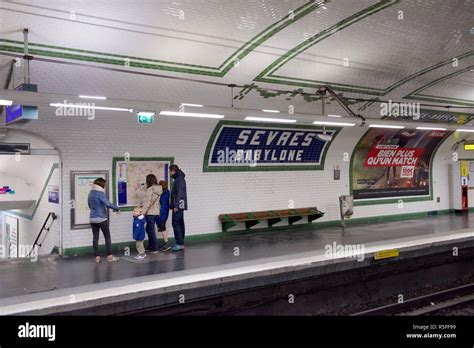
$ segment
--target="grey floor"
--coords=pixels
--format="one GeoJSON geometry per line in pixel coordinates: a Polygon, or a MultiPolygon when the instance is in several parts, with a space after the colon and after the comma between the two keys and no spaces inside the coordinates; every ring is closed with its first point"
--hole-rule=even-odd
{"type": "Polygon", "coordinates": [[[317,229],[312,228],[268,233],[259,233],[233,237],[224,240],[188,244],[185,251],[173,253],[169,252],[150,255],[143,261],[137,261],[130,257],[121,257],[119,261],[114,263],[103,262],[97,265],[92,256],[84,256],[65,258],[40,258],[37,262],[23,261],[14,261],[0,262],[0,298],[15,296],[123,279],[196,268],[214,266],[271,257],[289,255],[319,250],[324,250],[324,246],[331,243],[352,244],[370,243],[407,237],[455,231],[474,227],[474,214],[461,216],[451,215],[437,216],[393,222],[359,225],[346,228],[345,235],[341,236],[341,229],[336,227],[317,229]],[[237,247],[239,255],[234,255],[237,247]]]}

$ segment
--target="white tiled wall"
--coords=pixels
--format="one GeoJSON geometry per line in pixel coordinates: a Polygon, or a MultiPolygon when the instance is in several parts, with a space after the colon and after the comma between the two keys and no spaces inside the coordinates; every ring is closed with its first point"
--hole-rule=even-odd
{"type": "MultiPolygon", "coordinates": [[[[187,175],[189,210],[185,216],[187,235],[212,233],[221,231],[218,215],[224,213],[287,208],[292,200],[295,207],[316,206],[327,214],[320,221],[338,220],[338,195],[349,194],[349,161],[344,162],[344,153],[351,155],[352,150],[367,128],[343,128],[328,151],[324,171],[302,171],[213,173],[203,172],[203,158],[210,135],[217,122],[212,120],[158,117],[153,125],[137,124],[134,114],[111,112],[98,112],[94,121],[76,117],[57,117],[51,114],[51,109],[40,110],[42,116],[39,121],[30,123],[24,128],[38,133],[51,140],[61,151],[64,170],[63,181],[63,205],[64,248],[91,246],[91,232],[87,230],[70,230],[70,217],[68,203],[70,196],[70,171],[83,170],[108,170],[112,176],[112,156],[123,156],[127,151],[133,156],[151,156],[174,157],[176,162],[187,175]],[[333,167],[339,164],[342,178],[338,181],[333,180],[333,167]]],[[[356,207],[354,217],[362,217],[401,214],[450,208],[449,201],[448,165],[452,160],[450,147],[452,142],[449,138],[439,149],[433,168],[434,194],[432,201],[405,203],[401,209],[395,204],[356,207]],[[440,197],[440,203],[436,203],[436,197],[440,197]]],[[[110,214],[113,243],[131,241],[131,213],[125,212],[120,215],[110,214]]],[[[168,221],[169,230],[172,231],[170,221],[168,221]]]]}

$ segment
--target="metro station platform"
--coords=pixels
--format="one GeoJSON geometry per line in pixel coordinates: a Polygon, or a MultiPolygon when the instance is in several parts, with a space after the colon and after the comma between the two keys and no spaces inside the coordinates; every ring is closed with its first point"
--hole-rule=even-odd
{"type": "Polygon", "coordinates": [[[378,264],[450,251],[455,247],[460,250],[474,246],[474,216],[449,214],[401,221],[350,226],[345,229],[343,236],[339,227],[311,228],[291,231],[267,232],[232,237],[218,241],[189,243],[185,251],[153,254],[141,261],[121,256],[119,262],[95,264],[93,257],[78,256],[65,258],[51,257],[40,258],[36,263],[28,260],[0,262],[0,315],[93,314],[116,314],[126,311],[135,311],[145,308],[176,304],[184,293],[186,302],[209,296],[312,277],[378,264]],[[327,255],[328,245],[354,245],[363,246],[363,257],[332,254],[327,255]],[[397,249],[401,255],[388,259],[374,260],[374,252],[397,249]]]}

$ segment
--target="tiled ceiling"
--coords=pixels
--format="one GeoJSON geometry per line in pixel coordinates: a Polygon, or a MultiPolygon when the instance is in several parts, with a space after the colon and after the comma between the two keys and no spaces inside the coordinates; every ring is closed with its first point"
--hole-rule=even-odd
{"type": "MultiPolygon", "coordinates": [[[[189,101],[225,105],[230,103],[229,88],[221,85],[238,84],[234,91],[241,106],[268,106],[285,107],[290,102],[296,104],[305,112],[315,107],[299,95],[290,93],[295,90],[313,93],[317,87],[327,83],[346,97],[375,98],[469,107],[474,107],[474,0],[331,0],[326,2],[302,0],[167,0],[35,1],[0,1],[0,82],[4,84],[12,56],[21,56],[23,48],[22,28],[29,28],[30,52],[35,58],[31,66],[33,83],[38,83],[42,92],[58,92],[66,94],[93,92],[112,96],[141,99],[152,98],[189,101]],[[204,85],[189,80],[209,81],[216,85],[204,85]],[[187,80],[169,80],[161,76],[179,77],[187,80]],[[274,89],[290,92],[276,93],[274,89]]],[[[21,69],[16,67],[15,80],[21,79],[21,69]]]]}

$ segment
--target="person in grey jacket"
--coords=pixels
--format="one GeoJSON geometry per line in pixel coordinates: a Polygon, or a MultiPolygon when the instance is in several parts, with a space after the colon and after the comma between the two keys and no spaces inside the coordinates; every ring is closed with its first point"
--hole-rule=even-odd
{"type": "Polygon", "coordinates": [[[101,229],[105,239],[106,246],[107,260],[111,262],[119,260],[113,256],[112,253],[111,237],[107,213],[107,209],[112,209],[116,212],[119,212],[119,207],[110,203],[105,194],[105,190],[106,180],[102,178],[97,178],[94,182],[91,190],[88,196],[88,205],[90,209],[90,222],[93,234],[93,246],[95,257],[95,261],[99,264],[101,257],[100,257],[98,241],[101,229]]]}
{"type": "Polygon", "coordinates": [[[174,179],[172,190],[171,189],[170,208],[172,211],[172,223],[175,239],[175,243],[172,247],[173,252],[174,251],[184,250],[185,227],[184,220],[184,211],[188,209],[187,198],[187,192],[184,172],[176,165],[172,164],[169,169],[171,177],[174,179]]]}

